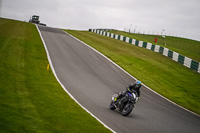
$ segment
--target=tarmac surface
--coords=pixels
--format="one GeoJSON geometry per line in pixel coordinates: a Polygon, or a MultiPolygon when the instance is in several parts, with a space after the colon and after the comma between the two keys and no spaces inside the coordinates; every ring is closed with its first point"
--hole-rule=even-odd
{"type": "Polygon", "coordinates": [[[135,82],[133,78],[120,69],[101,55],[74,38],[62,31],[58,29],[50,28],[51,27],[38,26],[39,29],[49,52],[50,57],[56,73],[60,81],[75,98],[79,103],[93,114],[99,119],[116,132],[123,133],[134,133],[132,132],[141,133],[188,133],[200,133],[200,117],[193,114],[177,106],[156,94],[143,86],[141,88],[141,99],[135,106],[131,114],[126,117],[122,116],[118,111],[113,111],[109,109],[109,105],[111,100],[111,96],[117,92],[123,91],[130,83],[135,82]]]}

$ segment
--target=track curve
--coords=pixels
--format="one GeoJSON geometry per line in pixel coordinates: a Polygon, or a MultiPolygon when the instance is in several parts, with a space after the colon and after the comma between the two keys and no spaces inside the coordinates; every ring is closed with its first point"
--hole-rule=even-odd
{"type": "Polygon", "coordinates": [[[170,133],[198,133],[200,130],[200,117],[193,114],[169,102],[151,91],[143,86],[141,89],[142,93],[141,94],[142,99],[135,106],[131,114],[127,117],[123,117],[119,112],[115,111],[111,111],[108,107],[112,95],[116,92],[122,91],[127,85],[135,80],[127,74],[105,58],[101,55],[74,38],[60,30],[48,27],[38,26],[42,36],[47,46],[50,56],[52,62],[56,73],[58,77],[62,83],[67,89],[76,99],[80,104],[89,110],[93,114],[116,132],[127,132],[125,133],[133,132],[137,132],[170,133]]]}

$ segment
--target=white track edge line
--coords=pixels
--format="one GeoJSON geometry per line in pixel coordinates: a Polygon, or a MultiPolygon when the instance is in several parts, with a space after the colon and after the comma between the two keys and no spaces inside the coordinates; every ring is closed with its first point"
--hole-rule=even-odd
{"type": "Polygon", "coordinates": [[[61,82],[57,76],[57,75],[54,69],[50,56],[45,42],[37,25],[35,24],[39,33],[41,39],[45,48],[47,55],[50,66],[54,75],[59,83],[67,94],[80,106],[88,113],[97,120],[105,127],[114,133],[116,133],[116,132],[105,124],[99,119],[88,110],[84,107],[72,96],[61,82]]]}
{"type": "MultiPolygon", "coordinates": [[[[73,36],[65,31],[64,32],[69,35],[75,39],[79,41],[85,45],[92,49],[104,57],[119,68],[120,69],[123,71],[135,80],[137,80],[137,79],[122,68],[117,64],[107,57],[100,52],[95,49],[84,42],[73,36]]],[[[199,117],[200,117],[200,115],[197,114],[179,105],[168,99],[155,91],[149,87],[142,83],[143,87],[144,86],[151,91],[163,98],[169,102],[187,111],[199,117]]]]}

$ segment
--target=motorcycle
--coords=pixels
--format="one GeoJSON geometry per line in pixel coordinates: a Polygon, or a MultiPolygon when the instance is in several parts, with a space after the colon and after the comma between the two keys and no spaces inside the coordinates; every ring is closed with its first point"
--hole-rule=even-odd
{"type": "Polygon", "coordinates": [[[124,117],[125,116],[129,115],[132,111],[134,107],[134,105],[137,101],[138,99],[136,95],[136,92],[133,92],[127,89],[124,93],[126,93],[123,96],[119,97],[120,95],[120,93],[117,93],[112,96],[112,98],[111,102],[109,106],[110,109],[113,110],[118,109],[121,113],[124,117]]]}

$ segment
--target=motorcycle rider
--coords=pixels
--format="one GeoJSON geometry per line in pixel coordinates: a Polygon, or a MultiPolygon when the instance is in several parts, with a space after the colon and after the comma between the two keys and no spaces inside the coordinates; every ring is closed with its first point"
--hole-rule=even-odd
{"type": "Polygon", "coordinates": [[[141,81],[137,80],[139,81],[137,81],[133,84],[131,84],[128,86],[126,91],[124,91],[120,92],[119,95],[115,100],[116,101],[120,98],[124,96],[125,96],[127,90],[128,91],[130,91],[135,93],[136,95],[136,101],[137,103],[140,98],[140,95],[141,81]]]}

